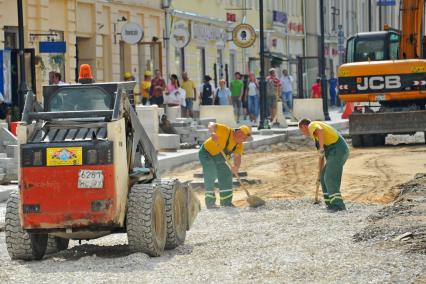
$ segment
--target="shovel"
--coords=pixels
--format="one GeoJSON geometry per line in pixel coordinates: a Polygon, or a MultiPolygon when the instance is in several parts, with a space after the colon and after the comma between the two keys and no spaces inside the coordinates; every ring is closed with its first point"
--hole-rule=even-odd
{"type": "Polygon", "coordinates": [[[238,174],[233,173],[231,163],[229,159],[221,149],[221,153],[225,160],[230,170],[237,179],[240,185],[245,192],[247,196],[247,202],[248,202],[250,207],[254,208],[259,207],[265,205],[265,201],[262,199],[256,196],[250,194],[246,187],[243,184],[238,174]]]}
{"type": "Polygon", "coordinates": [[[318,174],[316,182],[316,184],[315,199],[314,204],[320,204],[319,199],[319,190],[320,184],[321,172],[322,168],[321,163],[319,165],[318,174]]]}

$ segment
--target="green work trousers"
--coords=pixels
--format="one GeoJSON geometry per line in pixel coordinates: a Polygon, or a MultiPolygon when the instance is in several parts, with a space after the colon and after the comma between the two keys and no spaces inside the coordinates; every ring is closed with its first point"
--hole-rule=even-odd
{"type": "Polygon", "coordinates": [[[327,206],[331,209],[344,209],[345,207],[342,196],[340,192],[341,180],[343,171],[343,167],[349,155],[349,149],[344,139],[340,137],[337,142],[331,145],[325,147],[325,153],[326,163],[324,167],[321,172],[321,183],[325,202],[327,206]]]}
{"type": "Polygon", "coordinates": [[[210,155],[204,148],[202,145],[199,152],[199,159],[201,163],[203,170],[206,206],[211,206],[215,205],[216,201],[216,197],[214,192],[215,182],[217,178],[218,180],[220,192],[220,204],[223,206],[228,206],[232,205],[233,190],[233,186],[232,173],[227,165],[225,160],[221,154],[214,156],[210,155]]]}

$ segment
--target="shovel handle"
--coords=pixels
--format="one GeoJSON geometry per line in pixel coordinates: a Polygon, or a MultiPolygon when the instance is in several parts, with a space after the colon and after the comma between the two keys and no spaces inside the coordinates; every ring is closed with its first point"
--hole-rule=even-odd
{"type": "MultiPolygon", "coordinates": [[[[241,180],[238,174],[235,174],[232,170],[232,166],[231,162],[229,158],[223,151],[224,150],[220,150],[221,155],[222,155],[225,160],[228,167],[231,172],[237,179],[237,180],[248,197],[252,196],[250,194],[241,181],[241,180]]],[[[217,146],[220,148],[218,144],[217,146]]]]}

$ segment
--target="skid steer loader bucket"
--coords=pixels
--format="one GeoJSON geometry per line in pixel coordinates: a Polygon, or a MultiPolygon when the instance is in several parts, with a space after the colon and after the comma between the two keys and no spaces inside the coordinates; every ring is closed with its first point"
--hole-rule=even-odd
{"type": "Polygon", "coordinates": [[[187,192],[187,208],[188,212],[187,216],[188,218],[187,227],[188,225],[187,230],[189,230],[192,226],[195,220],[197,215],[200,211],[201,209],[201,205],[197,195],[191,188],[189,185],[184,185],[185,188],[187,192]]]}

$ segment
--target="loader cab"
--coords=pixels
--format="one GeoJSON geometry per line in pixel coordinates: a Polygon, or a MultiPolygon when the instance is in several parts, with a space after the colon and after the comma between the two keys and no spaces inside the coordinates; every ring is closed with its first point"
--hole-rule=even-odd
{"type": "Polygon", "coordinates": [[[359,33],[348,39],[346,51],[346,63],[358,62],[392,60],[398,60],[400,57],[400,35],[394,31],[382,31],[378,32],[359,33]]]}

